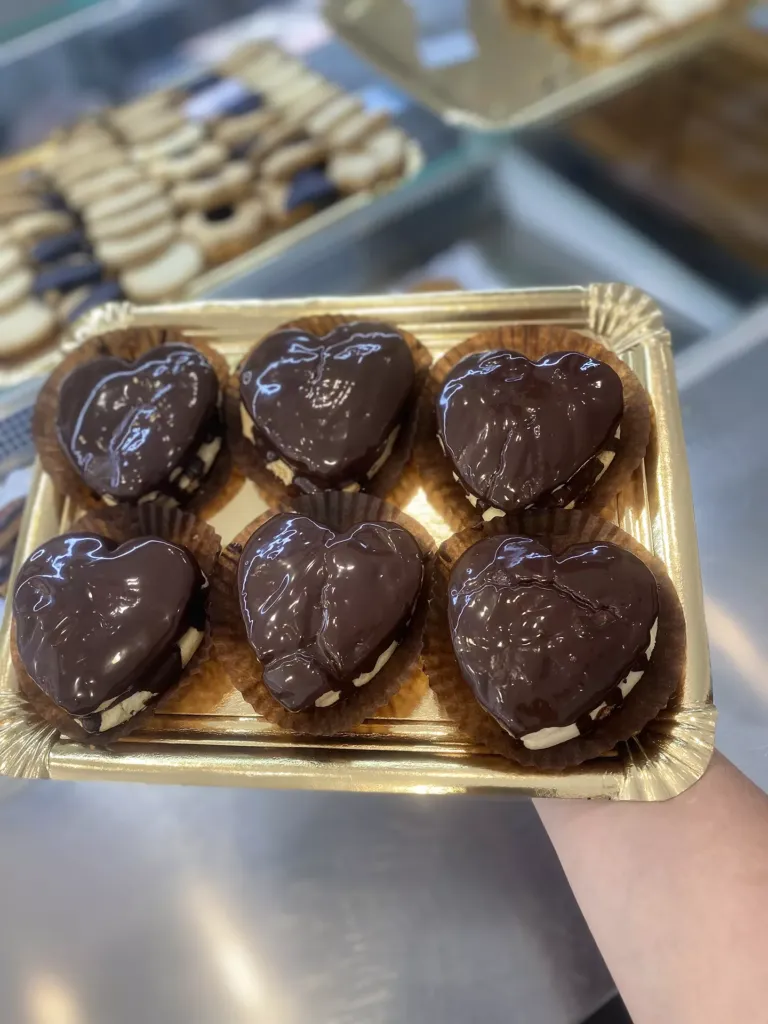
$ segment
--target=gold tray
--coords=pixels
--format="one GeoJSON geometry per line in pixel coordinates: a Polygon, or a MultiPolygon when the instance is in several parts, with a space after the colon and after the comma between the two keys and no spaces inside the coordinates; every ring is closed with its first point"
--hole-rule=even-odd
{"type": "MultiPolygon", "coordinates": [[[[329,207],[286,229],[276,233],[243,255],[205,272],[192,281],[185,292],[185,298],[198,298],[248,275],[320,231],[331,229],[339,222],[370,205],[375,200],[416,177],[424,165],[424,155],[420,144],[411,137],[408,141],[405,166],[401,175],[380,183],[370,190],[347,196],[329,207]]],[[[36,377],[47,376],[58,363],[71,341],[71,331],[62,330],[56,342],[51,346],[26,358],[15,360],[4,365],[0,361],[0,388],[12,388],[36,377]]],[[[80,336],[79,325],[75,324],[76,337],[80,336]]]]}
{"type": "MultiPolygon", "coordinates": [[[[10,599],[0,634],[0,772],[11,776],[200,783],[373,792],[475,792],[659,801],[679,794],[702,776],[713,750],[716,713],[712,701],[700,571],[689,478],[669,335],[657,305],[639,290],[621,284],[599,284],[584,288],[469,293],[443,292],[374,297],[203,303],[146,307],[117,304],[93,311],[82,327],[90,337],[117,325],[176,326],[188,335],[209,337],[234,366],[258,337],[286,320],[328,312],[389,320],[417,334],[437,355],[471,334],[492,325],[521,322],[562,324],[593,333],[609,343],[633,368],[653,396],[656,433],[645,464],[617,500],[614,517],[620,525],[664,560],[681,596],[688,624],[687,676],[672,706],[637,738],[608,756],[566,772],[544,773],[519,767],[470,743],[442,713],[430,691],[407,719],[373,718],[346,735],[329,739],[297,738],[260,719],[235,691],[225,692],[215,710],[185,706],[156,714],[142,731],[104,751],[63,740],[37,718],[18,693],[9,653],[10,599]]],[[[67,527],[76,512],[56,493],[51,481],[38,467],[20,533],[14,571],[39,543],[67,527]]],[[[250,484],[212,520],[226,542],[265,507],[250,484]]],[[[408,507],[441,541],[450,533],[420,491],[408,507]]]]}
{"type": "MultiPolygon", "coordinates": [[[[695,21],[666,38],[610,64],[593,64],[579,58],[548,33],[515,17],[508,0],[459,0],[464,17],[445,31],[422,34],[422,41],[454,48],[456,54],[470,59],[427,66],[419,54],[419,31],[411,0],[325,0],[324,14],[338,35],[407,91],[452,124],[487,131],[508,130],[571,113],[648,76],[660,68],[687,57],[718,38],[739,22],[739,15],[750,4],[735,0],[723,14],[695,21]]],[[[454,12],[458,5],[454,0],[449,6],[454,12]]]]}

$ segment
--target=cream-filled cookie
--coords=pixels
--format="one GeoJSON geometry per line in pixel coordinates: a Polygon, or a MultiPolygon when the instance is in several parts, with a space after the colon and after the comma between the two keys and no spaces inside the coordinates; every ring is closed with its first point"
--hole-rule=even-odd
{"type": "Polygon", "coordinates": [[[326,170],[328,178],[337,186],[340,191],[348,194],[363,191],[372,188],[380,176],[377,163],[373,155],[362,150],[355,152],[344,152],[336,154],[329,159],[326,170]]]}
{"type": "Polygon", "coordinates": [[[89,231],[92,238],[96,243],[136,234],[157,223],[172,217],[174,210],[171,200],[163,194],[142,204],[112,215],[94,219],[89,222],[89,231]]]}
{"type": "Polygon", "coordinates": [[[0,246],[0,278],[1,278],[15,271],[24,264],[24,255],[21,249],[9,235],[9,242],[0,246]]]}
{"type": "Polygon", "coordinates": [[[280,180],[287,180],[293,177],[297,172],[316,165],[324,159],[326,154],[326,146],[318,140],[306,140],[289,144],[278,149],[263,159],[260,168],[261,174],[265,179],[280,180]]]}
{"type": "Polygon", "coordinates": [[[216,173],[181,182],[176,185],[172,192],[174,202],[179,209],[207,209],[235,202],[245,197],[251,187],[253,175],[253,169],[247,161],[233,161],[226,164],[216,173]]]}
{"type": "Polygon", "coordinates": [[[389,114],[384,110],[374,112],[362,111],[345,118],[328,131],[326,138],[331,147],[340,149],[354,147],[364,144],[365,140],[375,132],[380,130],[388,125],[390,121],[389,114]]]}
{"type": "Polygon", "coordinates": [[[125,165],[126,161],[126,154],[122,149],[115,147],[108,147],[90,156],[70,158],[64,153],[62,159],[51,167],[51,175],[60,188],[66,191],[85,179],[125,165]]]}
{"type": "Polygon", "coordinates": [[[29,297],[7,312],[0,315],[0,358],[16,358],[42,345],[53,338],[57,324],[57,319],[53,311],[45,304],[37,299],[29,297]]]}
{"type": "Polygon", "coordinates": [[[181,112],[175,109],[160,109],[123,125],[122,131],[127,141],[135,147],[154,144],[183,128],[186,122],[181,112]]]}
{"type": "Polygon", "coordinates": [[[205,262],[201,247],[188,240],[184,239],[175,242],[163,253],[153,261],[127,271],[121,275],[120,282],[127,297],[133,301],[147,303],[177,296],[204,268],[205,262]]]}
{"type": "Polygon", "coordinates": [[[227,151],[221,144],[211,141],[206,141],[188,151],[181,150],[149,163],[148,170],[151,175],[166,183],[174,183],[196,178],[197,176],[216,172],[226,161],[227,151]]]}
{"type": "Polygon", "coordinates": [[[175,221],[168,219],[146,228],[135,234],[106,240],[96,245],[96,255],[110,269],[122,270],[145,263],[159,255],[171,244],[178,232],[175,221]]]}
{"type": "Polygon", "coordinates": [[[155,160],[160,160],[175,153],[189,150],[193,147],[199,145],[204,138],[205,134],[201,125],[193,122],[185,122],[175,130],[162,136],[152,142],[141,145],[135,145],[132,149],[132,155],[137,161],[149,163],[155,160]]]}
{"type": "Polygon", "coordinates": [[[29,296],[33,280],[32,272],[26,267],[19,265],[17,268],[4,275],[0,275],[0,313],[4,313],[20,303],[29,296]]]}
{"type": "Polygon", "coordinates": [[[224,117],[213,126],[214,137],[223,145],[227,147],[234,147],[256,138],[259,134],[276,123],[279,117],[278,112],[270,107],[262,107],[262,108],[240,115],[224,117]]]}
{"type": "Polygon", "coordinates": [[[127,163],[83,179],[68,187],[67,192],[67,198],[72,206],[80,208],[95,202],[103,196],[120,192],[141,182],[143,177],[140,171],[133,165],[127,163]]]}
{"type": "Polygon", "coordinates": [[[31,244],[43,238],[71,230],[74,226],[74,221],[71,215],[62,211],[46,210],[41,210],[36,212],[27,213],[9,222],[7,226],[10,235],[15,241],[25,244],[31,244]]]}
{"type": "Polygon", "coordinates": [[[262,204],[253,198],[235,205],[228,205],[203,211],[198,210],[188,213],[182,223],[182,232],[200,245],[208,263],[215,264],[231,259],[252,248],[264,234],[266,219],[262,204]]]}
{"type": "Polygon", "coordinates": [[[123,191],[102,198],[91,204],[83,210],[83,215],[89,226],[93,223],[100,220],[118,215],[156,199],[164,195],[162,185],[156,181],[147,179],[123,191]]]}
{"type": "Polygon", "coordinates": [[[406,160],[408,143],[405,134],[399,129],[395,127],[389,127],[368,138],[365,144],[365,152],[373,156],[377,163],[381,178],[387,178],[393,177],[402,171],[406,160]]]}
{"type": "Polygon", "coordinates": [[[346,119],[355,115],[363,110],[362,102],[355,97],[348,94],[343,94],[337,98],[331,101],[306,120],[306,126],[308,133],[317,136],[325,136],[346,119]]]}

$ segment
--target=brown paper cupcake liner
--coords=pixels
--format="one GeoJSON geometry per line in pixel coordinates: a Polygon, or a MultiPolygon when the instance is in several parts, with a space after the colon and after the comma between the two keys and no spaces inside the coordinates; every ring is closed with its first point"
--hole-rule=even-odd
{"type": "Polygon", "coordinates": [[[449,350],[433,366],[419,400],[418,432],[414,453],[414,461],[431,503],[454,530],[459,531],[470,525],[482,522],[481,516],[468,501],[464,490],[454,478],[452,462],[444,455],[437,437],[436,399],[448,374],[461,359],[473,352],[506,349],[521,353],[531,360],[537,360],[551,352],[576,351],[606,363],[620,376],[623,385],[624,413],[614,459],[604,474],[579,503],[578,507],[599,514],[608,506],[612,498],[627,484],[644,457],[650,440],[652,408],[649,397],[635,373],[607,346],[580,333],[563,327],[543,325],[516,325],[500,327],[481,332],[449,350]]]}
{"type": "MultiPolygon", "coordinates": [[[[62,735],[92,746],[105,746],[135,730],[156,711],[194,691],[196,702],[212,707],[219,701],[224,675],[211,660],[213,647],[209,614],[203,641],[184,670],[179,682],[149,706],[118,727],[102,735],[88,733],[36,685],[24,667],[17,646],[15,621],[12,628],[11,654],[20,690],[42,719],[59,730],[62,735]]],[[[186,548],[194,557],[211,584],[215,573],[220,549],[220,538],[214,529],[188,512],[148,503],[137,508],[124,506],[85,513],[70,528],[69,533],[91,532],[119,543],[146,536],[158,536],[186,548]]]]}
{"type": "MultiPolygon", "coordinates": [[[[190,339],[171,329],[151,328],[127,328],[107,332],[85,342],[67,356],[47,379],[37,398],[32,421],[33,438],[44,470],[52,479],[58,491],[72,499],[78,508],[105,509],[106,505],[94,494],[77,473],[60,444],[57,431],[59,392],[63,379],[76,367],[97,358],[108,356],[133,361],[152,349],[167,343],[184,343],[198,349],[213,366],[223,396],[229,376],[229,369],[224,357],[209,345],[199,339],[190,339]]],[[[220,506],[220,496],[224,490],[231,491],[233,484],[231,477],[232,461],[227,449],[225,428],[224,445],[211,471],[204,479],[195,495],[185,507],[186,511],[211,516],[220,506]]],[[[230,499],[236,491],[228,494],[230,499]]]]}
{"type": "Polygon", "coordinates": [[[604,519],[582,511],[547,510],[510,515],[453,535],[440,548],[435,563],[432,599],[426,628],[423,661],[430,685],[447,714],[467,735],[493,752],[523,765],[546,769],[563,769],[609,753],[618,743],[639,734],[667,705],[683,681],[686,659],[686,630],[683,610],[676,591],[663,563],[625,532],[604,519]],[[594,540],[610,541],[627,549],[641,559],[655,575],[659,596],[659,616],[656,646],[644,676],[617,708],[585,735],[544,750],[532,751],[507,733],[478,703],[462,675],[452,646],[448,622],[448,581],[453,565],[466,550],[482,538],[507,534],[528,536],[540,541],[557,555],[574,544],[594,540]]]}
{"type": "Polygon", "coordinates": [[[294,733],[317,736],[328,736],[348,731],[398,697],[404,686],[403,702],[411,701],[420,686],[420,657],[432,579],[431,565],[435,549],[434,540],[420,524],[394,506],[372,495],[329,491],[295,498],[288,507],[337,532],[349,529],[356,523],[367,521],[385,521],[399,524],[414,536],[425,558],[424,583],[405,637],[387,663],[371,681],[346,699],[328,708],[291,713],[282,707],[263,683],[262,667],[247,638],[239,604],[237,577],[240,555],[250,536],[274,515],[275,511],[268,511],[244,528],[222,552],[213,582],[211,609],[215,657],[228,673],[231,681],[255,711],[270,722],[294,733]]]}
{"type": "MultiPolygon", "coordinates": [[[[418,400],[432,362],[431,354],[411,333],[397,327],[410,349],[415,365],[416,375],[413,388],[408,401],[409,413],[398,434],[391,455],[366,488],[366,493],[405,505],[419,487],[418,475],[410,464],[417,432],[418,400]]],[[[244,437],[242,430],[239,369],[230,376],[224,403],[228,443],[238,470],[246,477],[253,481],[265,501],[275,508],[288,507],[292,500],[289,488],[267,469],[266,464],[253,444],[244,437]]],[[[298,328],[322,337],[341,324],[356,322],[351,318],[330,314],[300,318],[277,327],[270,334],[285,328],[298,328]]]]}

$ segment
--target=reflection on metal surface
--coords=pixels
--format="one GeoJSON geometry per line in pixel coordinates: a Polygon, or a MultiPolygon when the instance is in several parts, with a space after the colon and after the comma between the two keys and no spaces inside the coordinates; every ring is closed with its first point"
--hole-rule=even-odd
{"type": "MultiPolygon", "coordinates": [[[[436,353],[494,323],[561,323],[597,336],[618,349],[653,396],[656,431],[648,457],[616,504],[615,520],[665,561],[683,602],[688,628],[688,665],[683,687],[676,700],[635,742],[623,745],[616,754],[563,773],[535,773],[473,748],[440,709],[430,691],[407,719],[372,718],[347,735],[320,740],[287,735],[257,716],[235,693],[210,709],[175,704],[173,712],[154,715],[142,731],[102,752],[66,742],[56,743],[46,763],[52,777],[126,779],[381,792],[494,791],[579,797],[664,799],[686,789],[703,773],[712,750],[714,719],[698,557],[685,452],[668,335],[657,307],[645,294],[625,285],[594,285],[589,288],[477,293],[420,293],[398,296],[130,307],[124,312],[136,326],[175,327],[190,336],[206,336],[235,364],[256,339],[282,322],[326,312],[390,321],[412,332],[436,353]]],[[[62,506],[47,477],[37,478],[17,556],[23,560],[38,542],[67,526],[74,510],[62,506]]],[[[218,515],[217,526],[230,537],[264,507],[253,494],[218,515]]],[[[0,635],[0,691],[14,693],[15,679],[8,665],[9,616],[0,635]]],[[[417,495],[411,508],[440,540],[447,534],[445,524],[436,520],[423,495],[417,495]]],[[[94,335],[100,331],[97,317],[89,323],[94,335]]]]}
{"type": "Polygon", "coordinates": [[[505,0],[467,0],[447,6],[447,16],[436,15],[431,24],[419,24],[418,8],[406,0],[325,0],[325,14],[339,35],[380,69],[426,105],[432,107],[450,123],[489,131],[515,128],[574,111],[643,78],[663,66],[694,53],[735,24],[734,10],[723,16],[701,19],[667,38],[610,65],[593,64],[577,58],[556,39],[513,18],[505,0]],[[435,43],[442,43],[442,59],[435,59],[435,43]],[[446,55],[448,41],[454,44],[446,55]]]}

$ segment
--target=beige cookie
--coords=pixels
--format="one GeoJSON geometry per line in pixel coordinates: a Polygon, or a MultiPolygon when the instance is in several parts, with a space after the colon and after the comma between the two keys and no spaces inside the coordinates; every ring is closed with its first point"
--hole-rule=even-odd
{"type": "Polygon", "coordinates": [[[190,179],[217,171],[227,159],[227,150],[217,142],[207,141],[187,152],[183,150],[177,153],[172,153],[147,165],[148,172],[163,182],[174,183],[190,179]]]}
{"type": "Polygon", "coordinates": [[[16,270],[23,265],[24,259],[23,252],[9,235],[9,240],[7,244],[0,246],[0,278],[16,270]]]}
{"type": "Polygon", "coordinates": [[[113,124],[121,131],[125,128],[129,129],[141,121],[173,108],[178,103],[180,95],[177,90],[165,89],[142,97],[111,111],[110,118],[113,124]]]}
{"type": "Polygon", "coordinates": [[[361,111],[341,121],[328,131],[326,138],[331,147],[340,149],[356,147],[362,144],[371,135],[387,126],[390,122],[389,114],[382,110],[375,112],[361,111]]]}
{"type": "Polygon", "coordinates": [[[44,210],[25,214],[8,223],[7,229],[13,239],[24,244],[31,244],[44,238],[71,230],[75,225],[71,215],[62,211],[44,210]]]}
{"type": "Polygon", "coordinates": [[[284,122],[290,125],[304,125],[310,117],[340,95],[341,91],[327,83],[326,84],[291,100],[288,104],[283,105],[282,97],[275,99],[276,104],[280,107],[284,122]]]}
{"type": "Polygon", "coordinates": [[[259,185],[257,196],[260,200],[264,208],[268,222],[283,228],[287,227],[312,215],[316,211],[311,204],[306,203],[288,210],[288,199],[291,186],[287,183],[276,181],[265,181],[259,185]]]}
{"type": "Polygon", "coordinates": [[[178,296],[191,281],[202,272],[206,263],[200,246],[188,240],[184,239],[175,242],[163,253],[154,260],[143,265],[125,272],[120,279],[120,283],[126,296],[133,301],[148,303],[178,296]]]}
{"type": "Polygon", "coordinates": [[[316,140],[308,140],[290,144],[280,148],[264,158],[260,166],[261,175],[266,179],[277,180],[287,180],[291,178],[299,171],[313,166],[322,161],[327,152],[324,144],[316,140]]]}
{"type": "Polygon", "coordinates": [[[123,125],[122,132],[128,143],[135,146],[151,145],[179,130],[187,123],[184,116],[178,109],[160,109],[149,113],[144,117],[140,117],[123,125]]]}
{"type": "Polygon", "coordinates": [[[355,152],[345,152],[334,154],[328,162],[326,169],[327,176],[337,187],[340,191],[348,194],[367,190],[371,188],[380,176],[378,164],[374,156],[366,151],[362,150],[355,152]]]}
{"type": "Polygon", "coordinates": [[[88,225],[97,221],[115,216],[133,208],[140,206],[163,195],[163,188],[161,184],[153,180],[145,180],[125,190],[102,198],[85,208],[83,214],[88,225]]]}
{"type": "Polygon", "coordinates": [[[217,264],[234,258],[256,245],[265,232],[266,222],[265,212],[260,202],[253,198],[237,204],[220,207],[205,211],[198,210],[190,212],[182,221],[182,232],[200,245],[209,264],[217,264]]]}
{"type": "Polygon", "coordinates": [[[269,101],[281,110],[285,110],[300,102],[307,96],[321,94],[331,88],[325,79],[320,75],[307,71],[303,75],[292,78],[273,91],[269,101]]]}
{"type": "Polygon", "coordinates": [[[223,166],[216,175],[191,180],[179,183],[173,190],[173,201],[179,209],[206,209],[234,202],[244,197],[251,187],[253,172],[251,165],[246,161],[231,161],[223,166]]]}
{"type": "Polygon", "coordinates": [[[259,90],[269,96],[289,83],[303,76],[306,72],[306,67],[300,62],[284,57],[277,61],[262,60],[258,65],[253,65],[246,75],[250,77],[250,81],[258,86],[259,90]]]}
{"type": "Polygon", "coordinates": [[[29,295],[33,281],[33,273],[26,267],[20,265],[5,275],[0,275],[0,313],[7,311],[21,302],[29,295]]]}
{"type": "Polygon", "coordinates": [[[236,146],[255,138],[262,132],[277,122],[279,115],[277,111],[270,107],[264,107],[245,114],[223,118],[213,125],[213,136],[223,145],[230,147],[236,146]]]}
{"type": "Polygon", "coordinates": [[[149,163],[156,160],[160,160],[172,154],[187,151],[200,144],[204,137],[204,130],[200,124],[192,122],[186,122],[174,131],[166,134],[150,143],[133,147],[132,152],[133,157],[140,162],[149,163]]]}
{"type": "Polygon", "coordinates": [[[91,177],[126,164],[127,158],[125,151],[117,147],[109,147],[89,156],[63,160],[51,167],[51,175],[61,189],[65,190],[73,187],[80,182],[91,177]]]}
{"type": "Polygon", "coordinates": [[[390,127],[376,133],[365,142],[365,151],[373,156],[378,164],[381,177],[386,178],[394,177],[402,172],[406,159],[408,147],[408,141],[405,133],[395,127],[390,127]]]}
{"type": "Polygon", "coordinates": [[[54,338],[57,325],[57,319],[53,311],[40,301],[34,298],[28,298],[0,316],[0,358],[16,358],[54,338]]]}
{"type": "Polygon", "coordinates": [[[174,211],[172,202],[166,195],[162,195],[143,204],[113,215],[95,219],[89,222],[89,233],[96,243],[132,235],[138,233],[155,224],[171,217],[174,211]]]}
{"type": "Polygon", "coordinates": [[[253,63],[262,59],[266,54],[278,52],[275,44],[267,40],[255,40],[246,43],[236,49],[220,64],[218,69],[221,73],[234,74],[238,71],[246,68],[253,63]]]}
{"type": "Polygon", "coordinates": [[[348,94],[343,94],[321,108],[306,121],[306,128],[309,133],[316,136],[325,136],[345,120],[361,112],[363,108],[360,100],[348,94]]]}
{"type": "Polygon", "coordinates": [[[67,191],[67,198],[71,205],[80,208],[88,205],[107,195],[129,188],[143,181],[143,176],[135,166],[127,163],[122,166],[116,167],[84,179],[71,186],[67,191]]]}
{"type": "Polygon", "coordinates": [[[249,158],[255,167],[260,167],[264,160],[272,153],[282,147],[296,143],[307,141],[307,134],[301,126],[295,123],[290,123],[286,121],[279,121],[259,135],[249,152],[249,158]]]}
{"type": "Polygon", "coordinates": [[[37,212],[45,209],[40,199],[35,194],[23,194],[0,196],[0,222],[6,223],[20,216],[37,212]]]}
{"type": "Polygon", "coordinates": [[[145,263],[159,255],[166,249],[177,236],[178,230],[175,221],[169,219],[149,227],[133,235],[106,240],[96,245],[96,253],[99,260],[111,269],[122,270],[145,263]]]}

